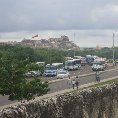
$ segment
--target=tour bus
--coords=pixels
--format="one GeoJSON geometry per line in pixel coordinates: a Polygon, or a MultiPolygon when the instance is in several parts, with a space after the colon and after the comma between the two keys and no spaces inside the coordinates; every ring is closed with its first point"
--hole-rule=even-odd
{"type": "Polygon", "coordinates": [[[65,69],[68,70],[77,70],[80,66],[81,68],[81,60],[79,59],[72,59],[74,60],[69,60],[65,61],[65,69]]]}
{"type": "Polygon", "coordinates": [[[57,71],[60,70],[64,69],[64,64],[62,63],[52,63],[53,67],[54,66],[57,71]]]}
{"type": "Polygon", "coordinates": [[[85,66],[87,62],[86,63],[86,58],[81,56],[74,56],[75,59],[80,59],[81,61],[81,66],[85,66]]]}

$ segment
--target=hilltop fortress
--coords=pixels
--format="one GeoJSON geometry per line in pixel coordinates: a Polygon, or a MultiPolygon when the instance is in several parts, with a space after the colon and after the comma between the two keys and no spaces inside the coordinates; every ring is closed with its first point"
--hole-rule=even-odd
{"type": "Polygon", "coordinates": [[[44,47],[51,48],[55,48],[59,49],[57,48],[62,49],[79,49],[79,46],[78,46],[71,41],[68,40],[70,39],[66,36],[62,36],[59,38],[49,38],[48,40],[46,39],[42,39],[38,40],[32,39],[33,40],[29,39],[25,39],[20,42],[21,45],[29,46],[35,48],[46,48],[44,47]]]}

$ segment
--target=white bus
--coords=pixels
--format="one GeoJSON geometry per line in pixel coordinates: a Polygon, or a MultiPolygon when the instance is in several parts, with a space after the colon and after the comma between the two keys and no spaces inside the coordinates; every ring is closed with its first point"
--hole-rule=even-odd
{"type": "Polygon", "coordinates": [[[64,69],[64,67],[63,63],[52,63],[52,64],[55,68],[57,70],[64,69]]]}
{"type": "Polygon", "coordinates": [[[72,59],[74,60],[69,60],[65,61],[65,69],[68,70],[75,70],[79,69],[80,66],[81,68],[81,60],[79,59],[72,59]]]}

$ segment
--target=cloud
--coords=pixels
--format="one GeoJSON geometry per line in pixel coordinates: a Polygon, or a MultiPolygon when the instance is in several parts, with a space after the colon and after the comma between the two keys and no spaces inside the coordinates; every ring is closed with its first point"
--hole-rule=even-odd
{"type": "Polygon", "coordinates": [[[1,0],[0,3],[0,27],[0,32],[24,31],[43,30],[60,30],[85,29],[102,29],[109,28],[107,29],[113,28],[117,28],[118,26],[118,25],[114,25],[117,23],[118,16],[118,12],[117,9],[118,1],[114,0],[106,0],[102,1],[94,0],[23,0],[19,1],[13,0],[1,0]]]}
{"type": "Polygon", "coordinates": [[[106,6],[99,8],[96,9],[91,12],[91,18],[93,23],[97,28],[106,29],[117,29],[118,27],[118,5],[106,5],[106,6]]]}
{"type": "Polygon", "coordinates": [[[118,29],[118,1],[114,0],[0,0],[0,41],[17,40],[17,41],[21,40],[26,37],[26,38],[30,38],[34,34],[40,34],[41,38],[58,37],[62,35],[68,35],[71,41],[72,39],[73,41],[73,36],[74,32],[76,33],[76,37],[75,41],[81,46],[96,46],[99,42],[101,46],[102,45],[112,46],[112,33],[116,30],[118,29]]]}

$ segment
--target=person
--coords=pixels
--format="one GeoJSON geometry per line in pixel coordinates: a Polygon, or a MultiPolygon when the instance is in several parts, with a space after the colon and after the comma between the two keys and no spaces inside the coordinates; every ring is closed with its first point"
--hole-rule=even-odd
{"type": "Polygon", "coordinates": [[[116,65],[116,61],[114,59],[113,63],[113,67],[117,66],[116,65]]]}
{"type": "Polygon", "coordinates": [[[80,81],[76,80],[75,84],[78,90],[79,83],[79,82],[80,81]]]}
{"type": "Polygon", "coordinates": [[[72,82],[73,90],[75,86],[75,80],[73,78],[72,82]]]}
{"type": "Polygon", "coordinates": [[[76,82],[75,83],[78,90],[79,82],[79,76],[76,76],[76,82]]]}
{"type": "Polygon", "coordinates": [[[68,86],[68,88],[71,88],[71,81],[70,76],[67,77],[69,77],[67,82],[68,86]]]}
{"type": "Polygon", "coordinates": [[[96,81],[99,82],[100,82],[100,79],[99,75],[100,75],[99,71],[96,71],[95,77],[96,75],[96,81]]]}

